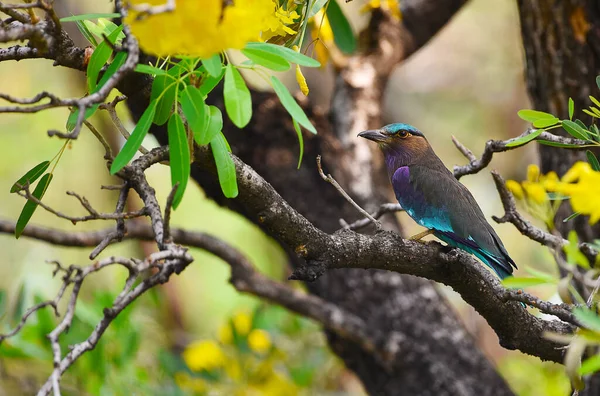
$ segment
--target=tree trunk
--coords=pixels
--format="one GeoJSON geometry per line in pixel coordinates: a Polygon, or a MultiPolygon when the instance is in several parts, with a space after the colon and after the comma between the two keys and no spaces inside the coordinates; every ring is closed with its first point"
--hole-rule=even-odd
{"type": "MultiPolygon", "coordinates": [[[[568,118],[568,99],[573,98],[575,105],[575,118],[581,118],[587,125],[590,121],[589,117],[580,111],[590,105],[589,95],[599,96],[595,80],[600,73],[600,2],[592,0],[518,0],[521,23],[523,43],[526,56],[526,76],[528,89],[533,109],[550,112],[562,119],[568,118]]],[[[539,145],[541,172],[556,171],[560,177],[577,161],[586,161],[585,150],[569,150],[539,145]]],[[[600,227],[589,227],[588,216],[580,216],[567,222],[562,221],[572,213],[569,203],[565,202],[561,206],[555,218],[555,229],[566,238],[570,230],[576,231],[582,241],[590,241],[600,236],[600,227]]],[[[594,375],[587,382],[586,388],[580,395],[600,395],[600,376],[594,375]]]]}

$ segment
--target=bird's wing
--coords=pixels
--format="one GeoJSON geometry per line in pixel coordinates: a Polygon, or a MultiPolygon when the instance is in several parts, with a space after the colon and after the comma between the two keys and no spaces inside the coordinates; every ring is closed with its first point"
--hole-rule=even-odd
{"type": "Polygon", "coordinates": [[[457,237],[474,243],[485,252],[498,258],[502,258],[507,261],[508,270],[514,264],[492,226],[487,222],[483,213],[474,198],[466,187],[456,180],[452,174],[445,169],[441,171],[420,165],[409,166],[411,188],[424,200],[424,206],[428,208],[426,212],[435,214],[438,223],[450,227],[451,229],[439,229],[439,231],[454,233],[457,237]]]}

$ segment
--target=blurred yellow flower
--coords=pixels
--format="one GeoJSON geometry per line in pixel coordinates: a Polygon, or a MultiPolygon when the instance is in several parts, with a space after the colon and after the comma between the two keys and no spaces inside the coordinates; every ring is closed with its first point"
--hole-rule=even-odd
{"type": "MultiPolygon", "coordinates": [[[[187,55],[207,58],[228,49],[242,49],[248,41],[259,41],[262,31],[265,36],[270,37],[285,32],[294,31],[286,27],[284,23],[300,16],[294,12],[282,12],[274,0],[233,0],[231,6],[220,0],[178,0],[174,11],[147,16],[141,15],[131,8],[125,21],[131,28],[132,33],[138,38],[141,48],[147,53],[158,56],[187,55]]],[[[129,0],[128,5],[139,5],[145,3],[156,5],[164,4],[166,0],[129,0]]]]}
{"type": "Polygon", "coordinates": [[[264,354],[264,353],[268,352],[271,347],[271,341],[269,333],[263,330],[259,329],[252,330],[247,339],[249,347],[254,351],[258,353],[264,354]]]}
{"type": "Polygon", "coordinates": [[[300,67],[300,65],[296,65],[296,78],[300,89],[302,93],[306,96],[309,94],[309,89],[305,78],[300,67]]]}
{"type": "Polygon", "coordinates": [[[517,182],[513,180],[507,180],[506,185],[507,189],[511,192],[516,199],[521,200],[524,198],[524,191],[520,183],[517,182]]]}
{"type": "Polygon", "coordinates": [[[541,175],[539,167],[533,164],[528,166],[527,171],[527,180],[520,183],[513,180],[507,180],[506,185],[507,189],[511,192],[517,200],[522,201],[526,209],[532,216],[545,222],[545,223],[550,230],[554,227],[554,217],[560,201],[551,201],[548,196],[547,191],[549,191],[548,186],[555,185],[558,179],[556,173],[551,172],[546,175],[541,175]]]}
{"type": "Polygon", "coordinates": [[[187,366],[193,371],[209,370],[221,367],[225,364],[226,359],[225,355],[217,343],[212,340],[203,340],[199,341],[196,341],[188,345],[182,354],[182,356],[187,366]]]}
{"type": "Polygon", "coordinates": [[[239,335],[243,336],[247,335],[250,331],[252,327],[252,317],[248,313],[244,312],[240,312],[233,317],[233,323],[236,331],[239,335]]]}
{"type": "Polygon", "coordinates": [[[600,172],[594,171],[588,163],[582,162],[578,162],[562,177],[561,182],[554,185],[554,191],[561,193],[570,197],[571,203],[573,210],[582,214],[590,216],[590,224],[594,224],[600,220],[600,172]]]}

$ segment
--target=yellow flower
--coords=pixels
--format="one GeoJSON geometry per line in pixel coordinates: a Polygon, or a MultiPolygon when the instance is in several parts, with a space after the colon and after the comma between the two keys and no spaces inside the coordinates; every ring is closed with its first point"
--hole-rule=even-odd
{"type": "Polygon", "coordinates": [[[216,342],[212,340],[200,340],[192,343],[188,345],[182,354],[182,356],[187,366],[193,371],[209,370],[221,367],[224,365],[226,359],[225,355],[216,342]]]}
{"type": "Polygon", "coordinates": [[[540,170],[538,166],[534,164],[530,164],[527,169],[527,180],[531,182],[537,182],[540,175],[540,170]]]}
{"type": "Polygon", "coordinates": [[[506,185],[507,189],[513,194],[516,199],[520,200],[524,198],[524,193],[523,189],[519,183],[513,180],[507,180],[506,185]]]}
{"type": "Polygon", "coordinates": [[[296,65],[296,78],[300,89],[302,93],[306,96],[309,94],[309,89],[305,78],[300,67],[300,65],[296,65]]]}
{"type": "Polygon", "coordinates": [[[580,178],[584,174],[592,172],[591,166],[588,163],[579,161],[574,164],[565,174],[561,179],[561,182],[567,183],[571,183],[575,181],[580,178]]]}
{"type": "MultiPolygon", "coordinates": [[[[142,16],[131,8],[125,21],[131,28],[132,33],[138,38],[141,48],[149,54],[160,56],[177,55],[187,55],[206,58],[230,48],[235,49],[243,48],[247,42],[258,40],[262,30],[271,30],[273,26],[273,20],[280,21],[276,13],[276,3],[272,0],[233,0],[233,4],[225,6],[223,0],[177,0],[174,12],[162,13],[149,16],[142,16]]],[[[152,5],[164,4],[166,0],[128,0],[129,5],[138,5],[146,3],[152,5]]]]}
{"type": "Polygon", "coordinates": [[[263,41],[267,41],[272,38],[278,36],[294,35],[298,32],[287,25],[293,25],[300,16],[295,10],[298,6],[294,3],[290,2],[285,10],[283,6],[277,7],[273,15],[269,18],[267,23],[261,34],[261,38],[263,41]]]}
{"type": "Polygon", "coordinates": [[[252,327],[252,318],[246,312],[241,312],[234,316],[232,320],[237,333],[242,336],[247,335],[250,331],[252,327]]]}
{"type": "Polygon", "coordinates": [[[555,186],[555,190],[570,197],[572,209],[576,212],[590,216],[590,224],[595,224],[600,218],[600,172],[593,171],[588,163],[578,162],[564,175],[560,183],[555,186]],[[572,183],[564,182],[566,181],[572,181],[572,183]]]}
{"type": "Polygon", "coordinates": [[[329,59],[329,48],[335,45],[334,40],[333,31],[326,15],[322,9],[313,18],[313,26],[311,30],[311,37],[313,41],[316,58],[321,63],[321,68],[325,67],[329,59]]]}
{"type": "Polygon", "coordinates": [[[268,352],[271,346],[271,342],[269,333],[263,330],[259,329],[255,329],[248,335],[248,344],[251,349],[256,352],[262,354],[268,352]]]}
{"type": "Polygon", "coordinates": [[[541,184],[529,181],[523,181],[522,186],[528,198],[529,198],[534,202],[538,204],[542,204],[548,201],[548,199],[546,191],[541,184]]]}

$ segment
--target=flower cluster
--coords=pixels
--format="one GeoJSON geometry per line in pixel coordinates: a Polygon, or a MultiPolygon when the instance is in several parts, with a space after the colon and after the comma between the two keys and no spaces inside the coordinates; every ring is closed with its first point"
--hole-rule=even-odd
{"type": "Polygon", "coordinates": [[[590,223],[595,224],[600,218],[600,172],[594,171],[588,163],[578,162],[560,178],[554,171],[542,176],[538,167],[534,165],[528,166],[527,179],[520,183],[513,180],[508,180],[506,186],[518,200],[524,203],[527,211],[535,217],[545,222],[549,229],[553,229],[554,216],[561,200],[570,199],[571,206],[576,213],[590,216],[590,223]]]}
{"type": "MultiPolygon", "coordinates": [[[[160,56],[186,55],[207,58],[228,49],[242,49],[247,42],[265,40],[281,35],[296,34],[296,30],[289,27],[300,17],[296,11],[294,5],[283,7],[274,0],[233,0],[232,4],[219,0],[178,0],[174,11],[147,16],[135,11],[135,8],[131,8],[125,21],[131,28],[132,33],[138,38],[141,48],[149,54],[160,56]]],[[[143,4],[157,5],[164,4],[164,0],[129,0],[128,5],[133,6],[143,4]]]]}

